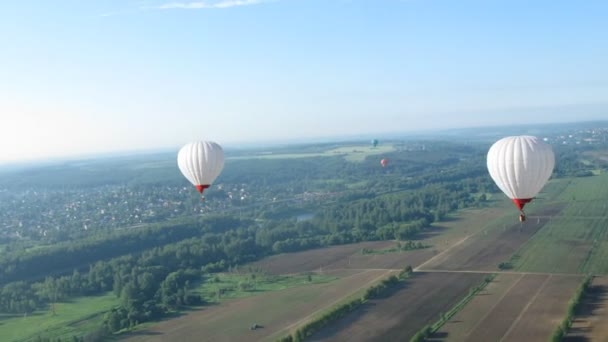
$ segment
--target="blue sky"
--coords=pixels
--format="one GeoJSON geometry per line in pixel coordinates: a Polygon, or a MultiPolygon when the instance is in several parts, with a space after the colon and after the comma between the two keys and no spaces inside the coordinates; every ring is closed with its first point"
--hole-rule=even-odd
{"type": "Polygon", "coordinates": [[[128,0],[70,1],[4,1],[0,15],[0,162],[114,151],[177,146],[190,140],[207,139],[225,143],[295,139],[402,131],[608,118],[608,1],[513,0],[304,0],[132,1],[128,0]]]}

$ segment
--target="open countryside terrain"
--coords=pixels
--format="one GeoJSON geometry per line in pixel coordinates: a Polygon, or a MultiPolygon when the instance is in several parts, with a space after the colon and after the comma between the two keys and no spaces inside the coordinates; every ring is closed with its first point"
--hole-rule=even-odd
{"type": "MultiPolygon", "coordinates": [[[[559,197],[559,203],[553,198],[545,203],[538,201],[527,222],[522,225],[513,222],[516,214],[507,201],[496,201],[493,208],[460,211],[453,218],[439,224],[420,240],[431,247],[425,249],[377,254],[363,254],[362,249],[381,250],[393,247],[396,241],[377,241],[330,247],[273,256],[251,264],[251,267],[272,274],[293,274],[309,272],[322,272],[327,276],[336,276],[337,280],[264,293],[251,297],[223,301],[219,304],[188,312],[180,317],[159,323],[129,335],[128,340],[141,341],[165,341],[197,338],[212,341],[251,339],[272,341],[294,330],[317,315],[407,265],[417,267],[419,272],[389,298],[372,300],[363,307],[314,335],[312,339],[327,340],[350,336],[355,340],[382,340],[388,338],[409,338],[425,325],[436,321],[441,313],[447,311],[462,298],[489,273],[496,272],[498,263],[509,260],[512,254],[521,249],[529,248],[529,241],[546,230],[549,224],[556,224],[563,210],[572,210],[562,195],[577,183],[562,181],[553,186],[547,196],[559,197]],[[248,330],[253,322],[264,327],[255,331],[248,330]]],[[[546,340],[563,316],[568,300],[582,277],[541,274],[526,275],[517,271],[512,274],[502,274],[432,337],[437,340],[450,340],[454,337],[472,341],[496,340],[515,341],[522,336],[536,336],[534,340],[546,340]],[[544,321],[543,325],[529,324],[537,316],[544,321]],[[506,321],[500,317],[512,317],[506,321]]]]}
{"type": "MultiPolygon", "coordinates": [[[[501,274],[483,291],[477,295],[432,338],[437,341],[461,340],[466,341],[543,341],[549,338],[565,314],[569,299],[583,278],[580,268],[570,269],[566,263],[561,269],[548,269],[559,274],[527,274],[523,272],[517,272],[501,274]],[[563,274],[572,270],[574,274],[563,274]]],[[[547,232],[560,222],[560,216],[572,212],[577,204],[564,200],[574,192],[582,192],[572,188],[580,185],[581,181],[589,182],[587,186],[595,188],[589,197],[595,197],[595,201],[600,201],[602,197],[600,189],[606,190],[602,176],[580,180],[567,180],[555,182],[545,194],[546,201],[530,211],[529,220],[523,224],[516,223],[508,225],[503,216],[488,223],[484,228],[419,266],[417,270],[422,272],[426,270],[440,272],[439,276],[459,274],[469,274],[476,275],[477,271],[486,273],[497,271],[497,266],[500,262],[507,261],[518,250],[528,248],[530,238],[536,238],[536,232],[547,232]]],[[[342,323],[341,328],[333,327],[338,331],[324,332],[333,336],[356,336],[353,340],[365,340],[372,339],[376,336],[384,336],[381,332],[369,333],[369,325],[361,329],[368,335],[357,335],[357,324],[342,323]]],[[[357,322],[371,322],[376,317],[383,317],[390,308],[378,305],[362,313],[358,311],[357,322]]],[[[578,210],[576,214],[591,221],[604,219],[596,216],[599,208],[603,208],[603,203],[596,204],[585,212],[578,210]]],[[[588,227],[580,224],[578,232],[583,233],[588,227]]],[[[560,253],[549,249],[543,253],[560,253]]],[[[542,267],[534,271],[543,273],[542,267]]],[[[537,253],[542,256],[543,250],[539,249],[537,253]]],[[[599,267],[591,261],[591,267],[599,267]]],[[[330,335],[323,335],[322,340],[330,335]]],[[[347,317],[353,317],[356,312],[347,317]]]]}
{"type": "MultiPolygon", "coordinates": [[[[271,274],[295,274],[309,272],[319,272],[341,278],[326,284],[305,286],[239,299],[228,300],[219,305],[191,312],[181,317],[157,324],[136,333],[127,339],[131,341],[164,341],[181,340],[192,336],[211,341],[222,340],[222,331],[230,331],[225,340],[259,340],[272,341],[287,334],[325,310],[372,285],[390,274],[394,274],[407,265],[414,267],[442,253],[472,235],[480,233],[488,227],[486,223],[506,218],[505,210],[511,204],[501,200],[493,203],[496,207],[460,211],[445,222],[441,222],[420,241],[432,247],[418,250],[393,252],[382,254],[362,254],[363,249],[381,250],[395,246],[396,241],[377,241],[329,247],[300,252],[276,255],[245,266],[271,274]],[[252,332],[247,329],[253,322],[265,327],[252,332]],[[297,300],[302,296],[302,303],[297,300]]],[[[367,336],[372,332],[380,338],[413,335],[423,326],[436,320],[442,312],[446,311],[468,293],[471,287],[478,285],[486,274],[466,274],[420,273],[407,280],[405,285],[388,298],[370,301],[361,312],[357,310],[350,319],[364,322],[362,326],[377,325],[375,329],[360,332],[360,337],[367,336]],[[381,315],[397,316],[383,324],[368,317],[367,312],[388,309],[381,315]],[[423,309],[425,313],[405,326],[399,321],[423,309]],[[431,293],[427,293],[429,288],[435,288],[431,293]],[[415,299],[417,305],[409,305],[415,299]]],[[[339,336],[343,334],[339,328],[330,328],[321,336],[339,336]]]]}
{"type": "MultiPolygon", "coordinates": [[[[336,158],[312,158],[308,164],[323,170],[328,162],[337,170],[350,170],[343,176],[314,178],[315,171],[277,184],[269,178],[241,185],[239,175],[228,173],[224,184],[209,192],[208,200],[202,204],[196,193],[189,202],[180,200],[188,190],[175,181],[172,186],[179,190],[173,198],[149,202],[151,198],[174,193],[172,188],[141,187],[136,191],[157,191],[152,193],[117,190],[102,200],[100,211],[92,198],[76,192],[67,198],[74,214],[66,217],[76,222],[65,235],[77,239],[88,234],[87,226],[77,225],[81,214],[75,208],[82,205],[103,218],[116,205],[122,211],[128,202],[136,213],[112,211],[121,226],[133,224],[150,236],[143,238],[128,259],[114,259],[111,266],[84,255],[82,273],[94,273],[62,295],[55,317],[50,312],[48,291],[54,289],[52,279],[32,287],[34,293],[25,295],[40,299],[34,314],[0,316],[0,332],[9,340],[32,340],[38,336],[70,338],[95,329],[107,317],[129,311],[129,293],[113,290],[121,295],[107,294],[109,302],[85,304],[92,297],[78,298],[77,293],[95,294],[129,282],[137,288],[146,275],[148,284],[164,284],[160,290],[148,286],[147,305],[157,300],[155,309],[166,310],[143,325],[121,318],[113,331],[134,331],[123,338],[135,340],[256,340],[275,341],[328,311],[336,305],[361,296],[365,289],[408,265],[415,268],[414,275],[392,291],[390,297],[368,300],[363,306],[312,336],[314,340],[330,340],[348,336],[355,340],[407,339],[449,310],[464,297],[473,299],[434,335],[433,339],[494,340],[546,340],[563,317],[568,301],[585,271],[605,269],[606,174],[583,178],[561,178],[551,181],[539,197],[526,207],[528,222],[517,223],[517,209],[501,194],[492,193],[479,169],[471,173],[454,157],[444,151],[427,156],[423,151],[412,152],[396,147],[393,165],[420,163],[407,171],[387,170],[369,165],[376,157],[366,159],[365,165],[356,164],[357,158],[335,152],[336,158]],[[203,213],[201,205],[226,217],[201,217],[201,226],[194,227],[184,219],[182,228],[150,230],[141,218],[158,212],[178,220],[184,213],[203,213]],[[183,271],[185,264],[191,281],[178,280],[177,293],[200,295],[208,304],[195,308],[189,303],[165,306],[163,291],[169,291],[170,272],[183,271]],[[400,235],[416,214],[435,219],[431,226],[410,235],[400,235]],[[273,201],[277,193],[305,194],[309,185],[321,194],[310,201],[273,201]],[[263,209],[251,208],[241,198],[232,199],[232,193],[255,194],[258,203],[276,203],[263,209]],[[501,273],[481,294],[469,297],[472,288],[494,273],[501,273]],[[83,300],[77,315],[65,315],[63,309],[83,300]],[[418,249],[399,250],[406,240],[420,244],[418,249]],[[372,241],[334,246],[330,243],[363,240],[372,241]],[[245,265],[236,260],[255,260],[264,255],[274,255],[245,265]],[[322,200],[319,209],[315,203],[329,192],[336,196],[322,200]],[[238,209],[239,219],[224,214],[238,209]],[[452,185],[450,176],[460,179],[472,177],[452,185]],[[47,317],[44,324],[37,323],[36,317],[47,317]],[[253,323],[263,327],[250,331],[253,323]],[[532,324],[537,316],[543,324],[532,324]],[[328,246],[296,252],[314,246],[328,246]],[[156,234],[165,241],[156,243],[156,234]],[[298,180],[310,176],[303,185],[298,180]]],[[[21,248],[3,244],[3,252],[28,255],[61,253],[63,247],[35,243],[36,233],[45,238],[46,230],[31,230],[27,223],[21,248]]],[[[288,175],[292,167],[275,160],[253,160],[234,160],[240,165],[256,164],[258,174],[287,165],[281,174],[288,175]]],[[[108,236],[112,246],[120,243],[120,236],[138,239],[135,229],[115,228],[125,232],[108,236]]],[[[95,248],[106,243],[106,236],[93,228],[100,241],[86,240],[95,248]]],[[[24,202],[12,200],[15,218],[24,202]]],[[[161,164],[142,167],[145,171],[166,169],[161,164]]],[[[3,267],[15,279],[32,280],[3,267]]],[[[64,274],[73,269],[73,263],[66,263],[64,274]]],[[[42,215],[52,219],[54,210],[42,215]]],[[[123,254],[109,254],[106,260],[123,254]]],[[[42,269],[38,277],[51,270],[42,269]]],[[[304,163],[299,158],[289,163],[304,163]]],[[[22,225],[17,220],[8,225],[22,225]]],[[[71,279],[61,279],[72,286],[71,279]]],[[[10,258],[4,264],[12,266],[10,258]]]]}
{"type": "Polygon", "coordinates": [[[332,274],[341,278],[328,283],[303,286],[265,293],[257,296],[226,301],[220,305],[212,306],[189,312],[180,317],[156,324],[152,327],[134,333],[126,340],[131,341],[185,341],[189,340],[204,341],[230,341],[263,340],[273,341],[310,319],[313,315],[346,299],[350,296],[384,278],[398,271],[368,270],[364,271],[344,271],[332,274]],[[249,329],[253,322],[264,327],[253,331],[249,329]]]}
{"type": "MultiPolygon", "coordinates": [[[[371,300],[362,307],[312,336],[312,340],[381,340],[408,339],[424,326],[438,320],[440,314],[447,311],[490,273],[499,273],[497,266],[529,247],[538,234],[545,234],[560,222],[560,218],[577,204],[565,199],[579,183],[570,179],[554,182],[530,210],[529,219],[523,225],[516,221],[516,211],[500,200],[494,204],[499,208],[459,212],[460,217],[445,222],[422,241],[429,244],[430,248],[413,251],[363,255],[362,248],[381,250],[395,245],[394,241],[368,242],[273,256],[251,265],[272,274],[286,274],[310,271],[341,272],[389,272],[410,265],[417,268],[417,274],[388,298],[371,300]]],[[[528,341],[544,341],[550,336],[565,314],[568,301],[583,277],[576,268],[571,272],[580,274],[549,274],[537,269],[540,274],[530,274],[517,270],[501,274],[473,299],[431,338],[437,341],[465,340],[470,341],[519,341],[526,336],[528,341]]],[[[141,333],[161,334],[144,336],[165,340],[179,337],[173,332],[194,330],[194,316],[190,314],[180,319],[181,328],[155,327],[141,333]]],[[[213,321],[218,325],[230,326],[236,324],[232,319],[239,316],[243,305],[257,307],[255,302],[265,300],[263,296],[245,299],[247,304],[235,300],[228,306],[217,309],[237,311],[213,321]]],[[[277,338],[298,327],[284,323],[281,327],[272,327],[258,335],[253,339],[277,338]]],[[[312,306],[307,311],[298,309],[298,318],[294,319],[300,324],[323,306],[312,306]]],[[[594,219],[595,210],[577,214],[594,219]]],[[[583,181],[600,182],[603,177],[594,177],[583,181]]],[[[368,278],[360,278],[365,281],[359,288],[369,285],[368,278]]],[[[570,268],[549,271],[568,273],[570,268]]],[[[359,278],[349,277],[351,284],[359,278]]]]}
{"type": "MultiPolygon", "coordinates": [[[[606,174],[595,177],[579,178],[554,182],[550,202],[534,212],[524,226],[531,224],[543,224],[529,241],[525,242],[510,260],[516,268],[511,274],[501,274],[432,337],[434,341],[483,341],[496,340],[507,341],[536,340],[540,341],[548,339],[565,314],[567,303],[586,272],[606,273],[605,260],[601,247],[606,239],[605,207],[608,202],[608,188],[606,174]],[[559,212],[546,213],[547,208],[562,207],[559,212]]],[[[606,339],[604,307],[608,306],[608,299],[605,293],[605,278],[596,277],[582,308],[575,320],[572,331],[567,340],[584,340],[585,336],[597,341],[606,339]]],[[[461,251],[455,256],[446,257],[446,261],[467,253],[461,251]]]]}

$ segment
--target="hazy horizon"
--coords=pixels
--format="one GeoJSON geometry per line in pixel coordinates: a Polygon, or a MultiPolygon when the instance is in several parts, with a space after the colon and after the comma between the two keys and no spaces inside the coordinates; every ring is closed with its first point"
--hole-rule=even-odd
{"type": "MultiPolygon", "coordinates": [[[[391,141],[407,139],[446,139],[448,134],[454,136],[454,132],[462,131],[471,131],[487,129],[498,130],[514,130],[521,129],[521,134],[528,134],[525,130],[536,130],[540,127],[583,124],[600,123],[608,124],[608,119],[603,120],[560,121],[542,122],[526,124],[516,124],[481,126],[472,126],[454,127],[446,129],[416,130],[408,132],[402,131],[367,133],[352,135],[345,135],[308,137],[289,139],[227,142],[221,142],[225,150],[242,150],[264,148],[272,148],[286,146],[323,144],[324,143],[346,143],[360,140],[362,144],[367,144],[369,139],[375,138],[391,141]]],[[[89,153],[72,154],[49,157],[4,161],[0,160],[0,167],[16,167],[60,162],[85,160],[103,158],[126,157],[177,152],[181,145],[176,144],[158,147],[135,149],[122,149],[110,151],[104,151],[89,153]]]]}
{"type": "Polygon", "coordinates": [[[236,144],[419,132],[475,127],[600,120],[608,118],[608,45],[606,41],[608,2],[592,1],[581,3],[464,0],[450,3],[437,0],[382,1],[332,0],[173,1],[159,0],[111,0],[102,2],[15,2],[4,5],[0,18],[3,52],[0,56],[0,73],[7,82],[0,83],[0,164],[134,151],[166,149],[197,139],[215,140],[228,146],[236,144]]]}

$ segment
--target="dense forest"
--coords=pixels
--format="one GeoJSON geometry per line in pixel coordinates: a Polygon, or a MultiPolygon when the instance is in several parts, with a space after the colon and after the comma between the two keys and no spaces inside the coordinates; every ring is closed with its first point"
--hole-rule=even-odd
{"type": "MultiPolygon", "coordinates": [[[[187,306],[204,304],[204,299],[191,291],[191,284],[202,281],[206,275],[277,253],[286,253],[332,245],[374,240],[412,240],[431,225],[457,209],[485,206],[489,195],[498,191],[486,172],[485,157],[489,143],[449,143],[438,140],[395,144],[396,149],[381,156],[391,159],[390,167],[381,168],[375,155],[358,162],[347,161],[343,156],[278,159],[229,159],[223,173],[202,201],[180,176],[171,155],[160,154],[143,157],[67,163],[13,172],[5,172],[0,185],[0,313],[26,315],[40,309],[53,309],[55,303],[77,297],[113,292],[120,300],[120,305],[106,314],[103,327],[94,336],[129,328],[187,306]]],[[[582,153],[605,149],[605,144],[556,146],[556,177],[589,176],[594,169],[606,168],[606,162],[581,158],[582,153]]],[[[298,152],[320,151],[333,146],[302,147],[298,152]]]]}

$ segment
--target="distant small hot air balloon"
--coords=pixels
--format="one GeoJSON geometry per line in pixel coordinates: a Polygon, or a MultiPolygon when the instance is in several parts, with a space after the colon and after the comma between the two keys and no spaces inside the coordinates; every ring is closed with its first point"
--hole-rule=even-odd
{"type": "Polygon", "coordinates": [[[490,175],[497,185],[514,203],[520,211],[520,221],[525,221],[525,214],[523,210],[525,204],[530,202],[542,189],[552,174],[555,162],[555,158],[551,146],[532,136],[514,136],[501,139],[490,147],[487,157],[487,166],[490,175]]]}
{"type": "Polygon", "coordinates": [[[380,162],[383,168],[384,168],[388,165],[389,161],[389,160],[385,158],[386,159],[382,159],[380,162]]]}
{"type": "Polygon", "coordinates": [[[373,148],[377,147],[377,146],[379,142],[377,139],[372,139],[371,141],[372,147],[375,147],[373,148]]]}
{"type": "Polygon", "coordinates": [[[219,175],[223,169],[224,161],[224,156],[222,147],[218,143],[207,141],[200,141],[187,144],[180,149],[177,159],[178,166],[184,177],[192,183],[202,195],[204,189],[208,188],[219,175]]]}

